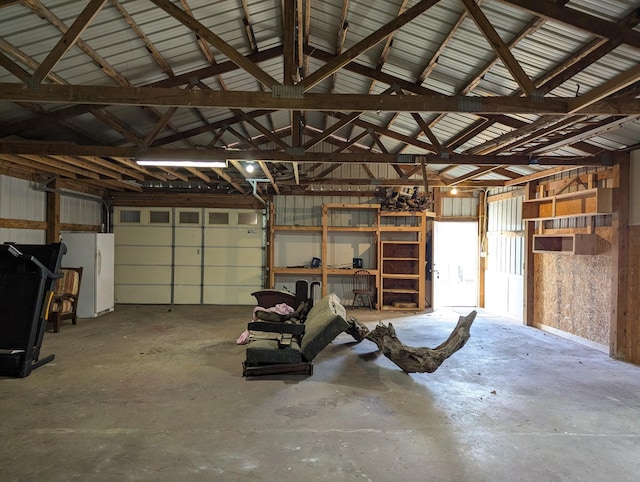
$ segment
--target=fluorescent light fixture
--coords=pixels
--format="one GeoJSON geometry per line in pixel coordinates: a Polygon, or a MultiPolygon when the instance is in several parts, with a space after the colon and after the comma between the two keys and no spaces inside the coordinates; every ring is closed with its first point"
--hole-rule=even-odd
{"type": "Polygon", "coordinates": [[[136,159],[137,165],[146,166],[182,167],[197,167],[220,168],[227,168],[227,161],[215,160],[208,161],[204,160],[168,159],[136,159]]]}

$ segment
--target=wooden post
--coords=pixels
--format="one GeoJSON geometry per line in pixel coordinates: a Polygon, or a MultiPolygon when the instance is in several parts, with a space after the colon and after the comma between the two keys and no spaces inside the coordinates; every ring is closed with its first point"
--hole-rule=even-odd
{"type": "Polygon", "coordinates": [[[328,208],[326,204],[322,204],[322,225],[321,248],[321,259],[322,267],[321,271],[322,295],[323,297],[328,295],[328,279],[327,266],[328,258],[327,260],[328,252],[328,224],[329,220],[328,215],[328,208]]]}
{"type": "Polygon", "coordinates": [[[46,240],[47,244],[60,242],[60,194],[59,190],[60,184],[59,178],[55,178],[50,184],[50,187],[56,191],[47,191],[46,197],[47,209],[47,219],[46,240]]]}
{"type": "Polygon", "coordinates": [[[479,259],[478,268],[479,291],[478,298],[478,307],[485,308],[485,282],[486,258],[483,254],[483,243],[486,237],[486,214],[487,210],[486,197],[486,193],[482,190],[479,197],[478,214],[478,237],[479,241],[478,258],[479,259]]]}
{"type": "MultiPolygon", "coordinates": [[[[524,267],[524,306],[523,321],[526,326],[533,326],[534,322],[535,276],[535,270],[533,248],[533,237],[535,229],[535,221],[524,221],[525,227],[524,267]]],[[[536,191],[536,182],[528,182],[525,188],[525,200],[534,199],[536,191]]]]}
{"type": "Polygon", "coordinates": [[[611,261],[612,265],[610,330],[610,356],[631,361],[634,349],[629,342],[633,330],[638,328],[632,326],[628,314],[629,253],[629,228],[630,156],[627,152],[619,155],[618,159],[613,168],[614,178],[613,204],[611,248],[612,252],[611,261]]]}

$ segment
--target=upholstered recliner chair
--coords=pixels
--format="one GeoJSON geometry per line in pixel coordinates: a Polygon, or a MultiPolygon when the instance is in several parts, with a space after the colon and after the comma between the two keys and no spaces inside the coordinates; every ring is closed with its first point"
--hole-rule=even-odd
{"type": "Polygon", "coordinates": [[[59,332],[61,321],[69,319],[75,325],[77,321],[77,308],[83,268],[82,267],[74,268],[63,267],[59,270],[63,276],[57,279],[54,288],[54,295],[49,310],[48,322],[52,323],[54,332],[59,332]]]}
{"type": "Polygon", "coordinates": [[[246,359],[243,365],[243,376],[289,373],[294,373],[311,375],[313,371],[313,359],[339,334],[348,329],[349,325],[345,319],[346,312],[337,295],[331,293],[315,304],[307,314],[305,322],[299,324],[265,321],[249,322],[248,329],[254,332],[262,332],[263,336],[256,333],[247,346],[246,353],[246,359]]]}

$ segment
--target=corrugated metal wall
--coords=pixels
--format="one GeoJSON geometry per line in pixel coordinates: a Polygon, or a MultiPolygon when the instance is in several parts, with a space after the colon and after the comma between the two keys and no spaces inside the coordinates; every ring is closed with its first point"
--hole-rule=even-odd
{"type": "Polygon", "coordinates": [[[96,225],[101,226],[104,222],[104,231],[108,228],[106,220],[102,220],[103,206],[101,200],[97,199],[85,198],[62,192],[61,197],[60,223],[64,223],[86,225],[96,225]]]}
{"type": "MultiPolygon", "coordinates": [[[[485,307],[491,311],[523,321],[524,291],[524,224],[522,218],[522,202],[524,198],[524,192],[519,196],[487,203],[487,228],[486,237],[483,241],[483,252],[487,255],[485,273],[485,307]]],[[[493,190],[490,194],[498,194],[510,191],[507,189],[493,190]]]]}
{"type": "MultiPolygon", "coordinates": [[[[21,179],[0,175],[0,218],[16,220],[39,221],[46,222],[46,192],[38,188],[35,183],[21,179]]],[[[102,204],[100,200],[80,197],[72,193],[61,193],[60,222],[64,223],[98,225],[102,225],[102,204]]],[[[0,228],[0,242],[10,241],[28,244],[42,244],[46,242],[46,231],[38,229],[24,229],[0,228]]]]}
{"type": "MultiPolygon", "coordinates": [[[[0,175],[0,218],[34,221],[46,221],[46,193],[34,190],[31,182],[21,179],[0,175]]],[[[43,244],[46,240],[46,232],[42,230],[0,228],[0,243],[9,241],[26,244],[43,244]]]]}
{"type": "MultiPolygon", "coordinates": [[[[322,226],[322,204],[380,204],[380,199],[349,196],[309,196],[275,196],[273,203],[276,225],[299,226],[322,226]]],[[[362,257],[366,268],[375,264],[377,253],[371,249],[370,234],[354,235],[347,233],[332,233],[329,240],[331,247],[328,252],[329,260],[322,260],[323,263],[332,263],[351,262],[354,256],[362,257]],[[349,249],[337,252],[347,244],[349,249]],[[349,238],[348,243],[344,238],[349,238]]],[[[320,257],[320,233],[287,233],[287,240],[294,236],[298,247],[294,251],[282,252],[278,247],[278,240],[276,236],[274,252],[276,265],[297,265],[309,263],[312,257],[320,257]]],[[[355,211],[332,210],[328,213],[330,226],[371,226],[374,221],[371,210],[355,211]]],[[[346,277],[329,277],[327,291],[335,293],[342,299],[348,299],[351,295],[351,288],[346,277]]],[[[295,292],[295,282],[299,279],[306,279],[310,281],[320,281],[320,276],[308,275],[277,275],[274,288],[280,289],[285,288],[295,292]]]]}
{"type": "Polygon", "coordinates": [[[478,213],[479,198],[477,195],[473,197],[452,196],[442,197],[441,200],[441,215],[443,218],[458,217],[476,217],[478,213]]]}
{"type": "MultiPolygon", "coordinates": [[[[273,202],[276,225],[299,226],[321,226],[322,204],[355,204],[380,203],[380,200],[372,198],[368,199],[352,196],[275,196],[273,202]]],[[[329,221],[331,225],[346,225],[363,226],[370,225],[370,213],[364,212],[344,212],[336,211],[331,213],[329,221]]]]}

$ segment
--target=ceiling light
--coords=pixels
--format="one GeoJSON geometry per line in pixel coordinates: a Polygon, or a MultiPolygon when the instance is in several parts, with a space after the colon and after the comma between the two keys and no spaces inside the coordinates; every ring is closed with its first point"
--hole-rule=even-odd
{"type": "Polygon", "coordinates": [[[245,168],[248,173],[253,173],[255,169],[253,162],[248,162],[245,168]]]}
{"type": "Polygon", "coordinates": [[[137,159],[136,161],[138,165],[145,166],[154,166],[177,167],[196,167],[223,168],[227,167],[227,161],[216,160],[216,161],[195,160],[181,159],[137,159]]]}
{"type": "Polygon", "coordinates": [[[228,166],[224,154],[220,157],[220,153],[209,150],[201,149],[188,150],[178,149],[140,149],[136,154],[136,163],[142,166],[186,167],[194,167],[223,168],[228,166]]]}
{"type": "Polygon", "coordinates": [[[457,188],[455,187],[451,189],[451,193],[452,195],[456,195],[458,192],[457,188]]]}

